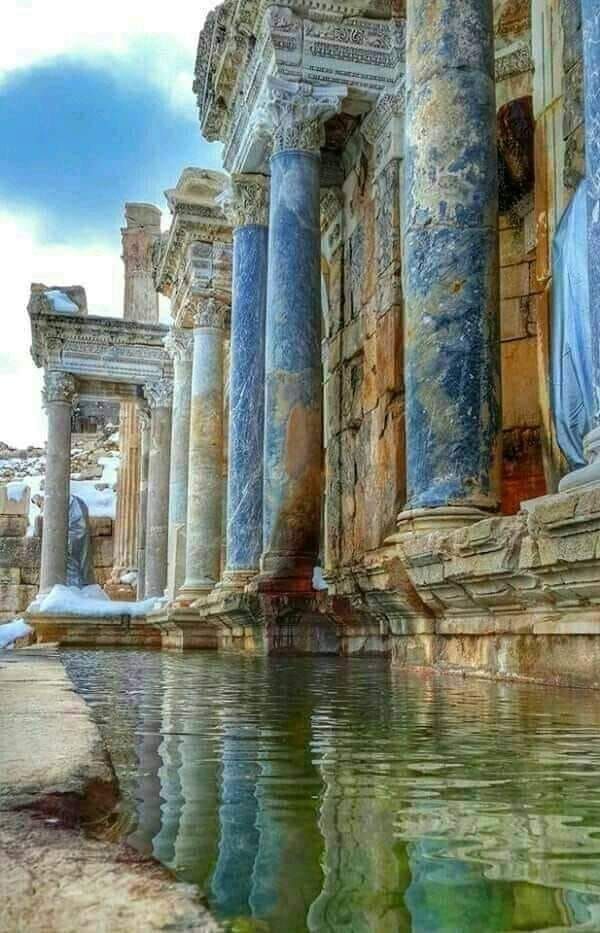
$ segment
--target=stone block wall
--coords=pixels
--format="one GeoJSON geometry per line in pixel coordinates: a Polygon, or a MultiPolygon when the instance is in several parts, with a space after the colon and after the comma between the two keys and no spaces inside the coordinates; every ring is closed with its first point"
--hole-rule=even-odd
{"type": "Polygon", "coordinates": [[[325,512],[325,569],[353,566],[363,560],[365,553],[378,549],[395,528],[396,517],[404,501],[404,413],[403,392],[400,263],[400,160],[391,160],[376,177],[370,147],[357,130],[348,143],[344,155],[344,183],[336,193],[338,204],[326,219],[323,234],[325,427],[326,489],[325,512]]]}
{"type": "Polygon", "coordinates": [[[30,498],[28,489],[23,487],[19,496],[9,495],[7,487],[0,487],[0,621],[11,619],[23,612],[35,596],[39,579],[39,547],[31,543],[33,539],[27,538],[28,514],[30,498]]]}

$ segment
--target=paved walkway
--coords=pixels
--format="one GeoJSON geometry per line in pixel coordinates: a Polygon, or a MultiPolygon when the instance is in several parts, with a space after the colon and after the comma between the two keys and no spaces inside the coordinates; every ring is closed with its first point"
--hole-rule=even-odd
{"type": "Polygon", "coordinates": [[[170,874],[151,860],[142,859],[129,846],[90,836],[89,830],[106,835],[111,812],[118,798],[118,787],[99,732],[83,699],[76,693],[59,659],[49,650],[29,649],[0,653],[0,924],[1,933],[139,933],[158,930],[211,932],[219,929],[195,897],[192,887],[175,883],[170,874]]]}

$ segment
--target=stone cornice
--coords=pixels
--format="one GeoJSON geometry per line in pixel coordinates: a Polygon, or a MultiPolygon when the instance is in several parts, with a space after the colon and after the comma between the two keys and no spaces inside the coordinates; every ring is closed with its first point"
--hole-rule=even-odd
{"type": "Polygon", "coordinates": [[[57,314],[33,313],[30,317],[32,336],[31,354],[36,365],[53,370],[59,369],[74,375],[105,382],[120,382],[141,385],[171,369],[171,363],[162,343],[167,331],[163,325],[129,321],[119,318],[57,314]]]}
{"type": "Polygon", "coordinates": [[[72,405],[76,397],[76,382],[73,376],[67,372],[55,370],[51,371],[46,370],[44,378],[44,384],[42,394],[44,407],[51,403],[55,403],[59,402],[72,405]]]}
{"type": "Polygon", "coordinates": [[[396,82],[404,67],[405,23],[403,18],[392,18],[390,2],[372,3],[316,2],[284,6],[253,0],[229,0],[208,16],[199,44],[195,86],[203,134],[209,139],[224,142],[224,165],[232,172],[264,171],[268,149],[267,141],[255,119],[257,114],[266,103],[265,88],[268,77],[313,84],[341,84],[347,86],[351,97],[360,101],[359,108],[396,82]]]}
{"type": "Polygon", "coordinates": [[[257,174],[239,174],[231,177],[229,187],[222,196],[222,203],[229,220],[234,228],[250,225],[268,225],[269,203],[269,180],[265,176],[257,174]]]}
{"type": "Polygon", "coordinates": [[[144,385],[144,394],[150,408],[152,410],[171,407],[173,398],[173,380],[169,377],[164,377],[144,385]]]}

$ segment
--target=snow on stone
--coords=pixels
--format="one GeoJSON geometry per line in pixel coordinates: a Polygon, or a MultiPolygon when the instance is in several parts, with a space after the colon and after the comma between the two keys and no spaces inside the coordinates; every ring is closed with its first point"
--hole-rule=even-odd
{"type": "Polygon", "coordinates": [[[0,623],[0,649],[8,647],[17,640],[33,632],[33,629],[25,623],[23,619],[18,619],[7,623],[0,623]]]}
{"type": "Polygon", "coordinates": [[[69,298],[65,293],[58,289],[49,289],[44,293],[52,305],[53,310],[57,313],[79,313],[79,306],[69,298]]]}
{"type": "Polygon", "coordinates": [[[21,482],[11,482],[7,484],[7,497],[13,502],[21,502],[26,495],[29,488],[28,484],[21,482]]]}
{"type": "Polygon", "coordinates": [[[99,585],[95,584],[81,588],[59,585],[55,585],[48,594],[39,601],[32,603],[29,609],[39,615],[81,616],[110,619],[125,616],[136,618],[142,617],[152,610],[164,604],[164,599],[151,598],[139,602],[111,601],[99,585]]]}
{"type": "Polygon", "coordinates": [[[77,481],[71,480],[70,487],[71,494],[77,496],[83,500],[87,506],[90,517],[104,517],[116,519],[116,494],[114,488],[102,482],[97,482],[93,480],[77,481]]]}
{"type": "Polygon", "coordinates": [[[323,572],[321,566],[315,566],[313,570],[312,586],[314,590],[320,591],[324,591],[328,590],[328,586],[323,576],[323,572]]]}

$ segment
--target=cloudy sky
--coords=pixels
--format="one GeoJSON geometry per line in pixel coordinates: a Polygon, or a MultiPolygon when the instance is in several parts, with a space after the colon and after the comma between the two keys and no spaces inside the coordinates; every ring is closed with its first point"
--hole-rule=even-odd
{"type": "Polygon", "coordinates": [[[219,146],[207,144],[200,135],[194,98],[191,89],[197,37],[212,0],[167,0],[105,0],[97,5],[75,0],[0,0],[0,261],[2,265],[2,339],[0,346],[0,439],[16,447],[45,441],[45,419],[40,407],[41,378],[29,356],[29,323],[25,310],[31,281],[55,285],[81,284],[86,288],[90,313],[122,314],[122,266],[119,256],[124,201],[149,201],[164,209],[164,189],[173,186],[185,165],[219,168],[219,146]]]}

